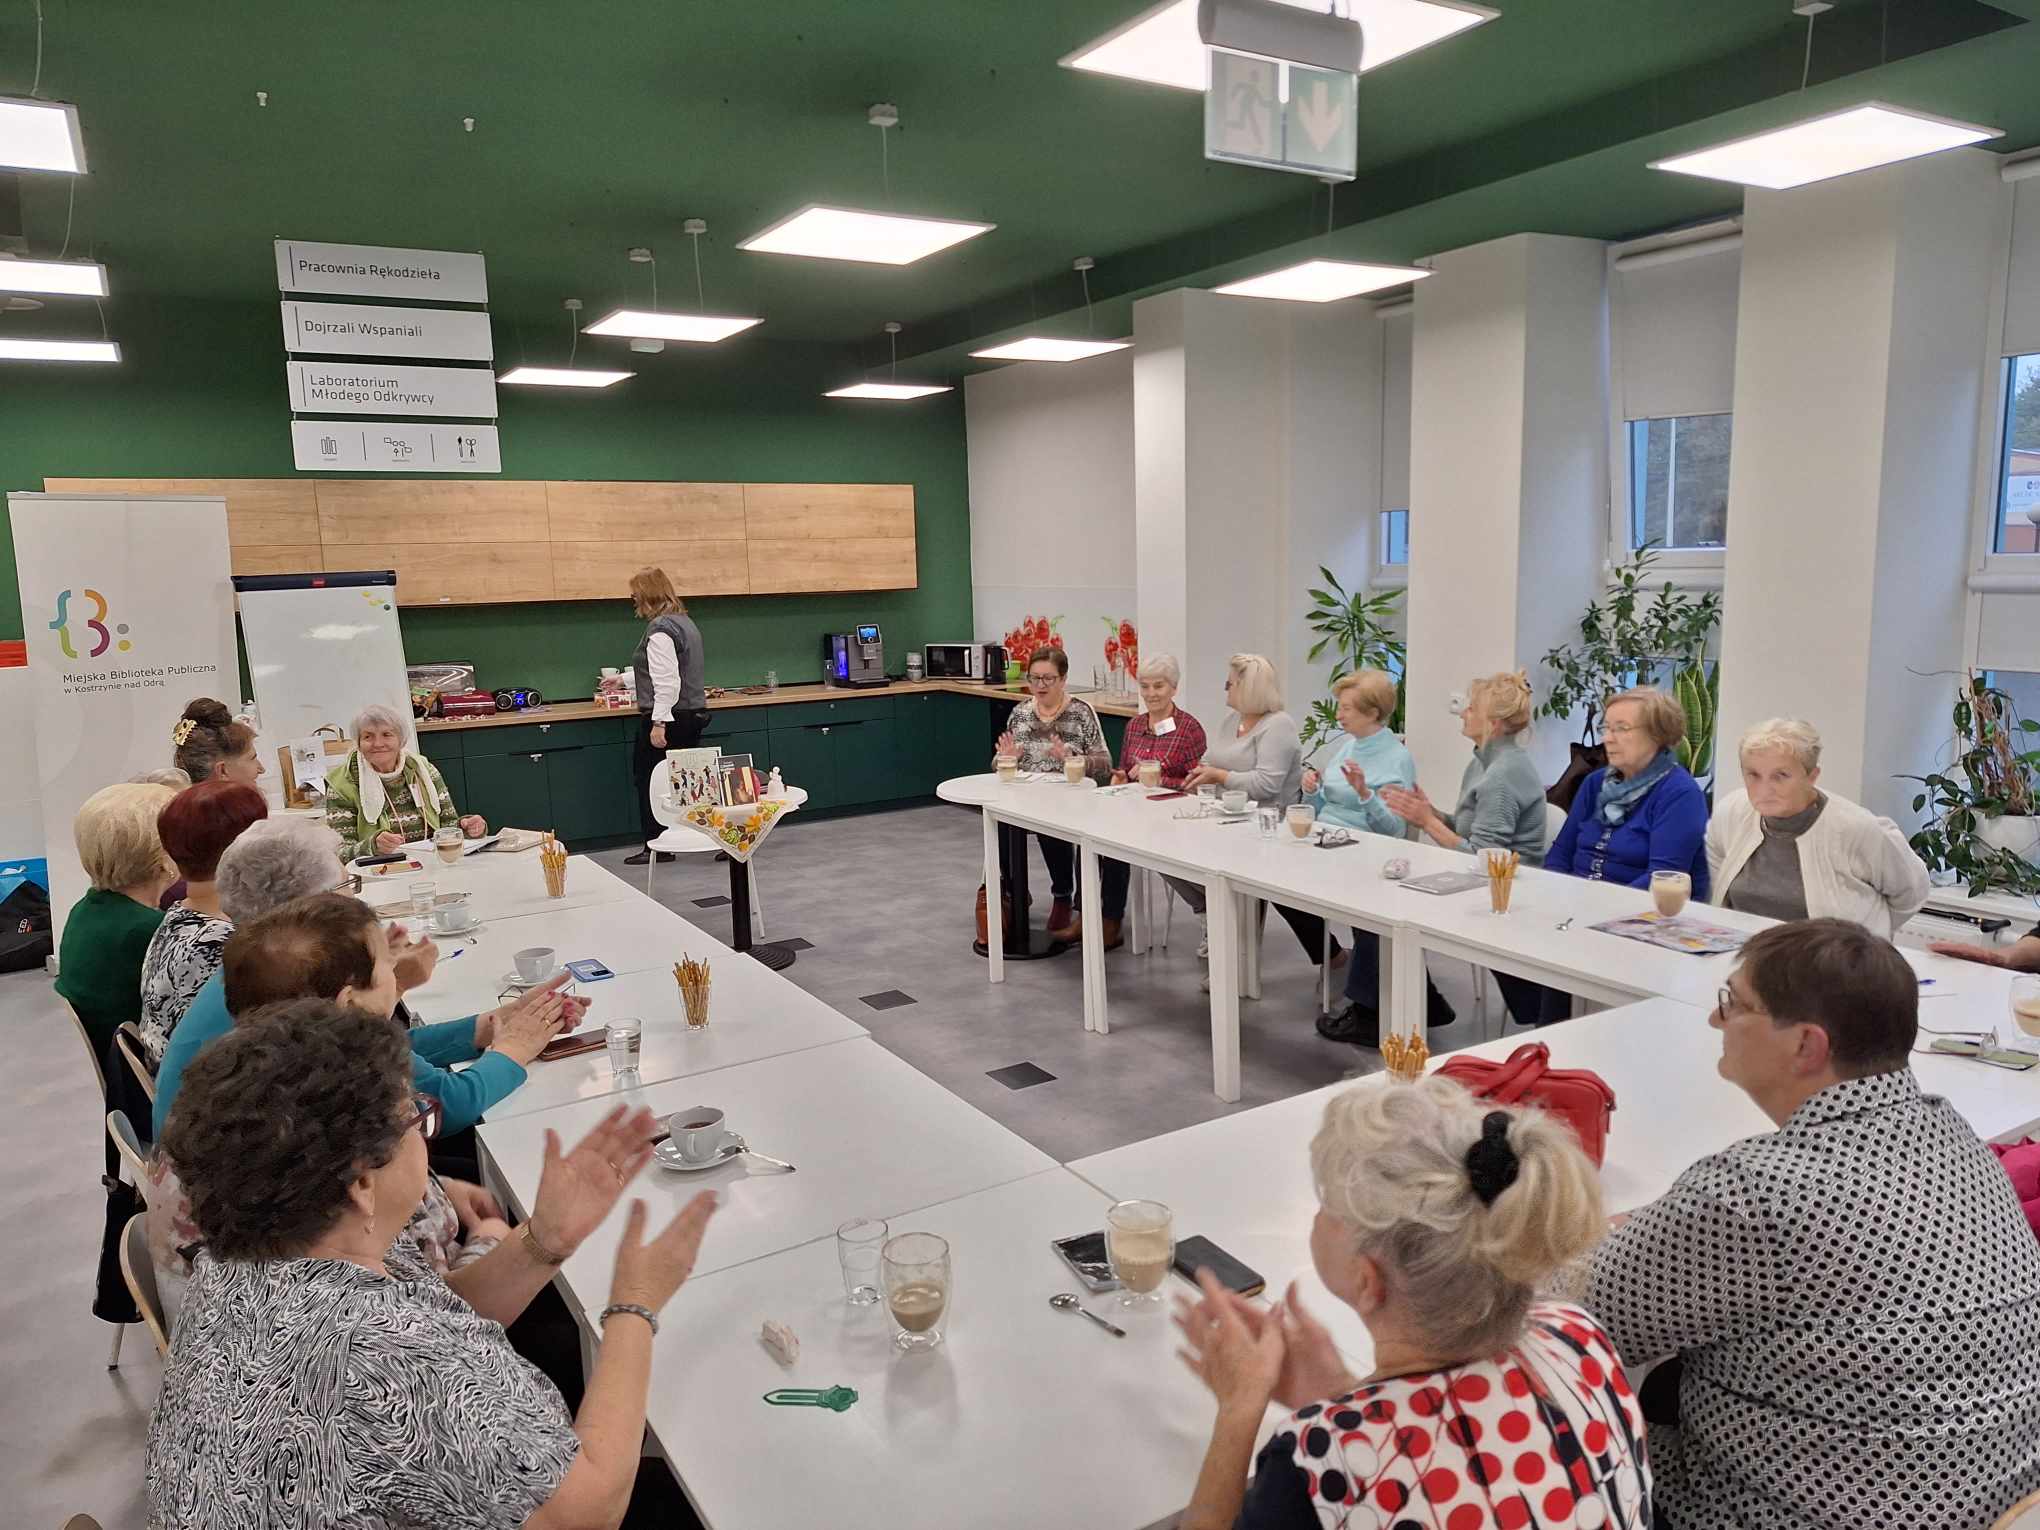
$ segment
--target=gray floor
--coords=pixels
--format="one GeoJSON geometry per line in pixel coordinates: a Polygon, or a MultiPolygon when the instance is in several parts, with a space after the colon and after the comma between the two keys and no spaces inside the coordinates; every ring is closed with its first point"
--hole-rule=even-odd
{"type": "MultiPolygon", "coordinates": [[[[1283,925],[1269,922],[1263,999],[1242,1004],[1242,1101],[1228,1106],[1212,1096],[1207,999],[1200,991],[1196,917],[1178,905],[1169,949],[1137,957],[1122,949],[1107,958],[1113,1032],[1097,1037],[1081,1029],[1079,957],[1008,965],[1006,983],[994,988],[970,945],[983,842],[974,811],[932,806],[838,819],[790,820],[774,837],[757,868],[770,938],[811,941],[786,976],[868,1027],[882,1045],[1060,1160],[1072,1159],[1297,1093],[1379,1065],[1376,1055],[1325,1042],[1314,1034],[1316,975],[1283,925]],[[988,1075],[1030,1063],[1053,1079],[1013,1089],[988,1075]],[[911,997],[882,1010],[864,1000],[887,993],[911,997]]],[[[0,977],[0,1017],[14,1062],[7,1109],[0,1117],[0,1223],[8,1237],[0,1262],[0,1313],[8,1369],[0,1382],[0,1476],[8,1501],[0,1523],[56,1530],[72,1512],[92,1512],[111,1530],[143,1525],[139,1470],[160,1367],[142,1329],[131,1329],[119,1370],[104,1368],[110,1330],[90,1316],[91,1285],[103,1217],[97,1101],[79,1039],[40,975],[0,977]]],[[[695,903],[728,895],[727,868],[701,856],[658,867],[655,890],[662,903],[729,939],[729,908],[695,903]]],[[[1464,1015],[1472,996],[1466,969],[1449,963],[1438,980],[1464,1015]]],[[[1436,1050],[1481,1040],[1471,1017],[1431,1035],[1436,1050]]],[[[641,886],[644,869],[621,866],[622,849],[599,857],[641,886]]],[[[1046,876],[1034,861],[1037,917],[1047,911],[1046,876]]]]}

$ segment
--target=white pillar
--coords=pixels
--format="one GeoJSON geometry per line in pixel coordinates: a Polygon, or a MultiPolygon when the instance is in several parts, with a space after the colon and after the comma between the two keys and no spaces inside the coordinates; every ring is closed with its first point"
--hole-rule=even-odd
{"type": "Polygon", "coordinates": [[[1307,591],[1324,563],[1354,590],[1366,577],[1378,502],[1380,336],[1369,306],[1349,303],[1327,309],[1177,290],[1135,303],[1134,420],[1136,578],[1143,653],[1173,652],[1184,666],[1182,704],[1210,726],[1223,715],[1224,661],[1235,652],[1262,652],[1278,666],[1291,711],[1301,720],[1322,687],[1324,663],[1308,666],[1307,591]]]}
{"type": "MultiPolygon", "coordinates": [[[[1416,284],[1412,381],[1408,740],[1427,791],[1443,803],[1453,798],[1469,748],[1446,704],[1472,677],[1522,668],[1538,686],[1537,663],[1548,648],[1575,636],[1580,613],[1601,587],[1607,537],[1607,456],[1605,252],[1597,241],[1521,234],[1441,255],[1433,276],[1416,284]]],[[[1538,727],[1530,742],[1548,779],[1561,772],[1570,731],[1555,721],[1538,727]]]]}
{"type": "Polygon", "coordinates": [[[1734,743],[1747,726],[1773,715],[1806,717],[1824,736],[1823,784],[1880,812],[1907,822],[1913,787],[1892,777],[1929,768],[1949,739],[1950,671],[1960,666],[1974,461],[1993,260],[2001,257],[1999,221],[2006,201],[1992,154],[1962,151],[1781,193],[1750,191],[1745,202],[1722,646],[1721,762],[1724,779],[1734,780],[1734,743]]]}

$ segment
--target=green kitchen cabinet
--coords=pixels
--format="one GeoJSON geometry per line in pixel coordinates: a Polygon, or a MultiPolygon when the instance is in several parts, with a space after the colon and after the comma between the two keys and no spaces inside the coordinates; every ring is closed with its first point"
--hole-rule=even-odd
{"type": "Polygon", "coordinates": [[[1099,713],[1099,720],[1110,756],[1115,768],[1121,758],[1124,736],[1130,719],[1114,715],[1099,713]]]}
{"type": "Polygon", "coordinates": [[[477,756],[466,761],[467,800],[456,799],[464,811],[481,814],[493,829],[509,828],[552,829],[552,806],[546,755],[538,752],[477,756]]]}
{"type": "Polygon", "coordinates": [[[448,761],[457,761],[465,756],[464,732],[456,730],[420,730],[417,735],[419,751],[428,759],[441,767],[443,774],[448,761]]]}
{"type": "Polygon", "coordinates": [[[832,752],[836,805],[845,807],[866,805],[920,794],[902,779],[895,718],[885,717],[824,726],[821,730],[832,752]]]}
{"type": "Polygon", "coordinates": [[[547,751],[543,754],[551,804],[551,828],[571,846],[580,843],[641,833],[630,745],[611,743],[547,751]]]}
{"type": "Polygon", "coordinates": [[[725,755],[750,754],[754,768],[762,775],[768,774],[772,766],[771,736],[764,727],[726,730],[718,720],[712,720],[698,747],[716,747],[725,755]]]}
{"type": "Polygon", "coordinates": [[[938,783],[956,772],[948,768],[956,754],[953,741],[944,739],[944,724],[949,715],[942,703],[969,699],[942,693],[932,693],[896,696],[894,739],[898,776],[898,796],[932,796],[938,783]]]}
{"type": "Polygon", "coordinates": [[[817,811],[839,806],[835,778],[836,755],[833,745],[833,724],[772,729],[770,740],[773,757],[786,785],[801,787],[809,793],[806,810],[817,811]]]}

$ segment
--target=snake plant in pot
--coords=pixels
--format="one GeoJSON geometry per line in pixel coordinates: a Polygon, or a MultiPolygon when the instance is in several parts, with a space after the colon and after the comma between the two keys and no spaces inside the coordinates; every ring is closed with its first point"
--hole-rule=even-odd
{"type": "Polygon", "coordinates": [[[2021,894],[2040,893],[2040,736],[2040,721],[2020,718],[2011,697],[1972,672],[1959,685],[1951,717],[1961,752],[1949,770],[1900,778],[1918,782],[1924,789],[1912,799],[1914,812],[1929,811],[1931,819],[1909,841],[1931,871],[1966,882],[1971,895],[2000,890],[2021,894]]]}

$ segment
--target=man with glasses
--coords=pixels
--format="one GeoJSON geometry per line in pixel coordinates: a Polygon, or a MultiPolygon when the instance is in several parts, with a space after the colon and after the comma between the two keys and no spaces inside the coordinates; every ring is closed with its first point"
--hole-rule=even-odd
{"type": "Polygon", "coordinates": [[[1644,1399],[1662,1521],[1678,1530],[1905,1525],[1910,1530],[1975,1530],[2040,1485],[2040,1252],[2004,1171],[1948,1102],[1921,1092],[1908,1064],[1917,1033],[1918,979],[1892,945],[1850,921],[1820,919],[1776,925],[1751,938],[1709,1021],[1723,1035],[1719,1069],[1779,1127],[1693,1164],[1661,1199],[1630,1216],[1594,1252],[1583,1304],[1600,1319],[1631,1371],[1671,1356],[1676,1406],[1652,1407],[1664,1385],[1654,1374],[1644,1399]]]}

